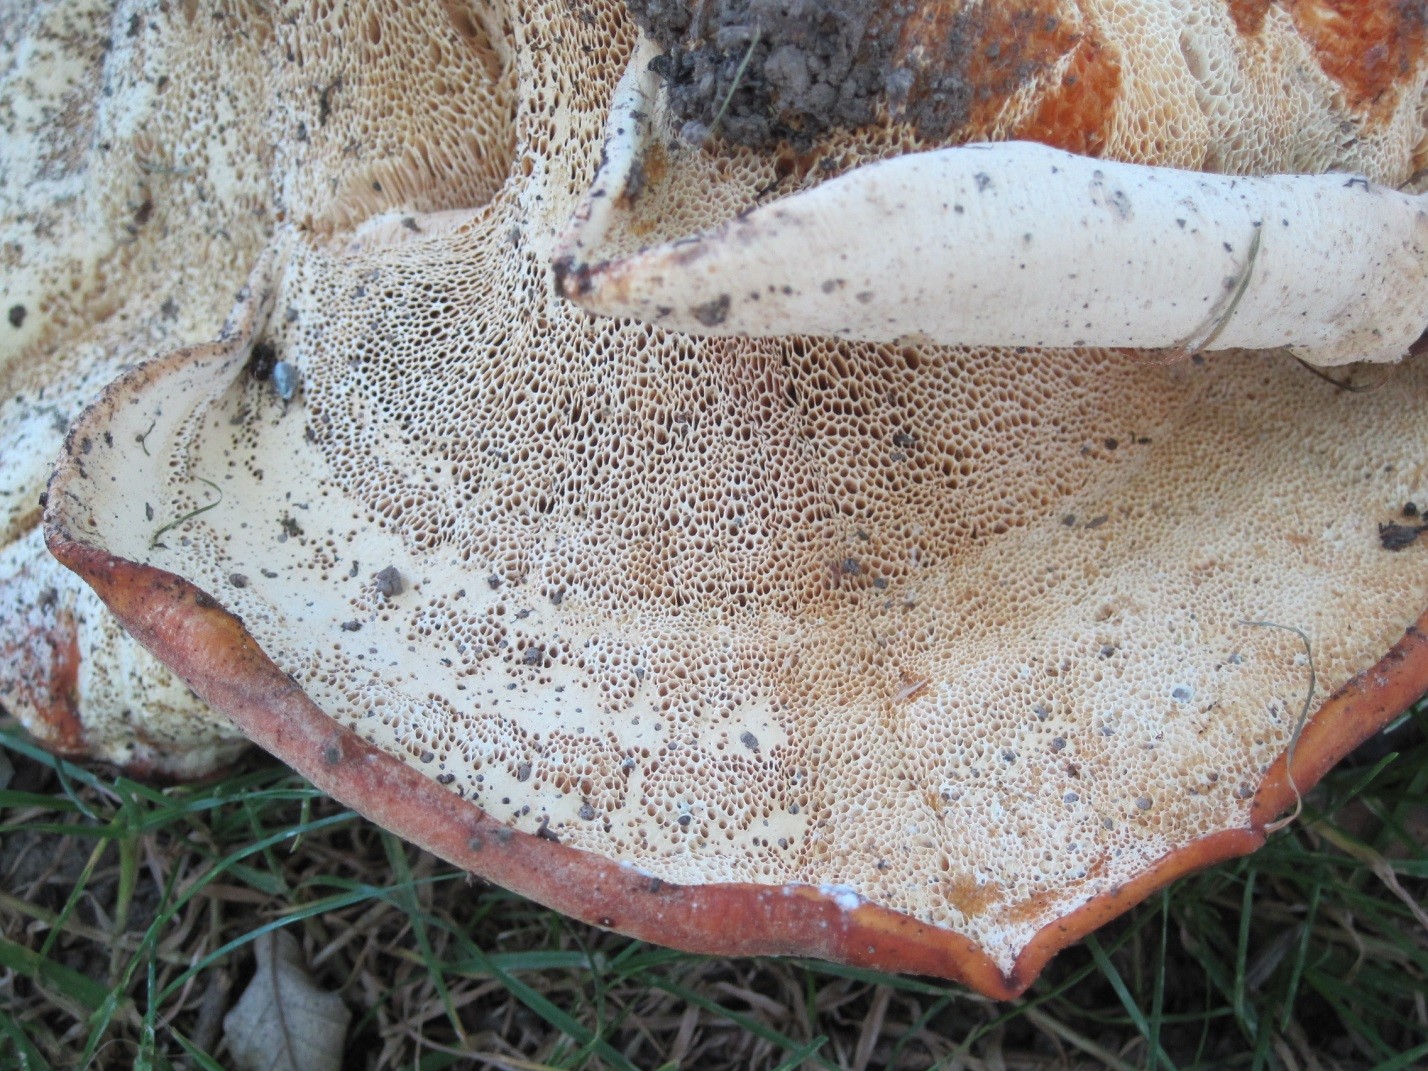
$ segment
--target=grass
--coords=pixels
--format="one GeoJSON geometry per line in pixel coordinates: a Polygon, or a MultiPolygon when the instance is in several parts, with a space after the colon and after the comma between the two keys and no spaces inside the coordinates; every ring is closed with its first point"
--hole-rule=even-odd
{"type": "Polygon", "coordinates": [[[1188,878],[1059,958],[1023,1001],[1000,1005],[944,983],[807,961],[733,960],[685,955],[595,930],[475,881],[381,831],[260,756],[213,784],[162,789],[86,770],[45,755],[12,728],[0,732],[16,773],[0,797],[0,1068],[227,1068],[220,1021],[254,970],[251,943],[261,932],[284,927],[296,936],[319,983],[340,993],[354,1014],[344,1068],[673,1069],[909,1068],[1408,1069],[1428,1064],[1428,782],[1428,712],[1422,704],[1392,737],[1397,751],[1342,766],[1305,800],[1304,816],[1255,856],[1188,878]]]}

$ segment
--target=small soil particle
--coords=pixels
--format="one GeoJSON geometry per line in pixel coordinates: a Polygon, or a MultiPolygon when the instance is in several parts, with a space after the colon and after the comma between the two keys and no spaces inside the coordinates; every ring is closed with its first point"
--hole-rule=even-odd
{"type": "Polygon", "coordinates": [[[277,361],[277,349],[271,341],[261,340],[254,345],[246,367],[253,379],[264,382],[270,378],[274,367],[277,361]]]}
{"type": "Polygon", "coordinates": [[[727,319],[731,304],[730,295],[724,294],[718,298],[696,307],[691,310],[695,318],[706,327],[716,327],[727,319]]]}
{"type": "Polygon", "coordinates": [[[387,598],[392,598],[403,593],[404,589],[404,583],[400,573],[394,566],[387,566],[376,574],[374,578],[374,586],[377,593],[387,598]]]}
{"type": "Polygon", "coordinates": [[[1404,525],[1391,523],[1378,525],[1379,540],[1383,549],[1391,551],[1400,551],[1414,544],[1424,531],[1428,531],[1428,524],[1422,525],[1404,525]]]}

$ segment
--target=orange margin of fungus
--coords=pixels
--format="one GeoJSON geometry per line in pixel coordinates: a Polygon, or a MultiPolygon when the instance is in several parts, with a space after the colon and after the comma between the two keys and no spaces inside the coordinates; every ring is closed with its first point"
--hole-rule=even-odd
{"type": "MultiPolygon", "coordinates": [[[[508,827],[329,717],[265,654],[236,617],[200,588],[169,572],[120,558],[69,537],[53,519],[47,519],[47,544],[58,559],[88,582],[134,636],[247,736],[344,804],[459,867],[575,918],[643,940],[701,954],[812,956],[878,970],[932,975],[958,981],[994,999],[1012,999],[1025,991],[1055,954],[1188,872],[1255,851],[1265,842],[1267,825],[1297,800],[1283,756],[1270,768],[1253,802],[1249,827],[1213,833],[1163,857],[1139,876],[1041,928],[1005,975],[970,939],[864,900],[849,910],[815,886],[732,883],[684,886],[671,884],[639,870],[508,827]]],[[[1294,752],[1294,780],[1306,792],[1334,763],[1428,692],[1428,617],[1426,612],[1382,660],[1329,697],[1306,727],[1294,752]]]]}

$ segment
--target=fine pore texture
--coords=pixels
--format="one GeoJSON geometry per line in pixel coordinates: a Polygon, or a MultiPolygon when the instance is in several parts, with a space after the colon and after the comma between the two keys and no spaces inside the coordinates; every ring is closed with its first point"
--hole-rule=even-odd
{"type": "Polygon", "coordinates": [[[124,633],[89,589],[49,558],[39,531],[41,493],[69,423],[95,394],[124,368],[168,347],[212,339],[281,214],[316,233],[398,207],[428,210],[482,202],[504,179],[505,151],[494,170],[480,166],[482,144],[512,140],[510,72],[483,46],[478,14],[454,6],[430,39],[382,48],[383,17],[364,12],[361,25],[316,17],[299,4],[280,16],[249,3],[178,5],[100,0],[51,0],[36,4],[0,5],[0,346],[0,661],[0,704],[60,754],[109,760],[137,774],[195,777],[231,761],[244,744],[241,737],[124,633]],[[275,88],[302,111],[278,138],[267,125],[269,99],[275,88]],[[392,113],[333,106],[354,84],[382,96],[392,113]],[[276,44],[273,18],[292,26],[276,44]]]}
{"type": "MultiPolygon", "coordinates": [[[[699,950],[799,952],[947,975],[1003,997],[1023,989],[1054,950],[1191,866],[1253,848],[1292,796],[1283,758],[1306,710],[1333,696],[1302,736],[1293,769],[1301,788],[1428,686],[1422,642],[1410,630],[1428,602],[1428,544],[1387,549],[1380,530],[1428,495],[1428,368],[1408,360],[1379,392],[1346,392],[1275,352],[1160,367],[1113,352],[854,344],[819,338],[697,339],[584,315],[556,295],[550,261],[599,164],[607,107],[636,39],[622,5],[560,2],[467,8],[454,4],[286,5],[263,26],[248,111],[265,116],[250,160],[269,142],[274,233],[215,342],[169,352],[119,377],[71,430],[47,503],[48,540],[150,648],[245,730],[343,800],[480,873],[602,924],[699,950]]],[[[1414,171],[1423,58],[1413,51],[1391,86],[1362,103],[1277,4],[1262,19],[1266,58],[1246,44],[1225,3],[1148,3],[1075,8],[1121,71],[1101,144],[1129,158],[1175,164],[1230,160],[1243,172],[1345,166],[1398,186],[1414,171]],[[1270,128],[1223,126],[1215,101],[1270,128]],[[1272,84],[1290,103],[1255,111],[1272,84]],[[1276,141],[1287,113],[1300,137],[1276,141]]],[[[608,240],[626,250],[711,226],[760,201],[918,143],[906,124],[831,133],[802,155],[690,144],[660,106],[659,141],[608,240]]]]}

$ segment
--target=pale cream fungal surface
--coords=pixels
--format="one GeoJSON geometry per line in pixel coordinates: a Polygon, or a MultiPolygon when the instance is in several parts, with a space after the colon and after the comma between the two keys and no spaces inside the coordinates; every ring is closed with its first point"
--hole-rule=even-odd
{"type": "MultiPolygon", "coordinates": [[[[303,13],[274,22],[264,129],[290,136],[324,114],[377,162],[289,146],[272,182],[291,206],[218,346],[167,355],[129,375],[79,429],[50,514],[73,537],[188,578],[219,600],[329,715],[515,828],[638,866],[668,881],[826,884],[973,937],[1004,970],[1039,928],[1204,835],[1246,825],[1251,796],[1292,735],[1310,684],[1305,645],[1287,626],[1309,637],[1322,698],[1383,655],[1425,608],[1428,545],[1384,550],[1378,528],[1428,496],[1428,367],[1410,361],[1378,392],[1340,391],[1281,354],[1226,355],[1204,364],[1150,365],[1116,353],[854,345],[818,339],[695,340],[587,317],[555,296],[549,260],[599,160],[605,108],[634,38],[618,4],[556,2],[457,19],[458,5],[348,5],[337,35],[399,41],[428,78],[424,35],[448,35],[442,56],[472,56],[474,95],[495,118],[449,133],[465,106],[394,105],[399,80],[355,94],[332,45],[285,46],[303,13]],[[390,128],[436,124],[414,143],[456,147],[425,155],[390,128]],[[309,54],[325,65],[314,79],[287,69],[309,54]],[[278,391],[277,361],[292,369],[290,398],[278,391]],[[411,201],[370,200],[395,188],[411,201]]],[[[700,227],[883,150],[903,135],[846,137],[804,161],[695,151],[659,119],[665,150],[612,242],[630,248],[700,227]]],[[[1416,140],[1403,136],[1383,158],[1369,138],[1351,166],[1402,178],[1416,140]]],[[[1126,6],[1128,25],[1169,5],[1126,6]]]]}

